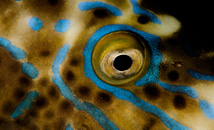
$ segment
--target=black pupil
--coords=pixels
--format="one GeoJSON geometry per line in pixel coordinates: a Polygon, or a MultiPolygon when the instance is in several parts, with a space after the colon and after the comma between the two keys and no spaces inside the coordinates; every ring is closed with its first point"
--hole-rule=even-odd
{"type": "Polygon", "coordinates": [[[120,55],[116,57],[113,63],[114,66],[117,70],[122,71],[126,70],[130,68],[132,64],[132,60],[129,56],[125,55],[120,55]]]}

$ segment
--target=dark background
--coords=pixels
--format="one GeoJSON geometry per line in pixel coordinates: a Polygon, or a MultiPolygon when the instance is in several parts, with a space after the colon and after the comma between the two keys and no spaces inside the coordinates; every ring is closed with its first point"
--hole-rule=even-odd
{"type": "Polygon", "coordinates": [[[189,42],[188,43],[192,49],[198,53],[214,51],[213,34],[213,24],[214,18],[213,20],[214,13],[213,9],[214,9],[213,3],[202,0],[144,0],[141,2],[141,6],[149,9],[155,12],[156,13],[167,13],[172,15],[182,22],[183,27],[182,32],[184,39],[189,42]]]}

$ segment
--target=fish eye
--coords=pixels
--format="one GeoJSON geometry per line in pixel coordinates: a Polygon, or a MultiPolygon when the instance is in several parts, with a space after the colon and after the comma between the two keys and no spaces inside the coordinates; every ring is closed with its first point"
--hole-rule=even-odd
{"type": "Polygon", "coordinates": [[[92,62],[93,68],[96,74],[100,79],[109,84],[116,85],[122,85],[126,84],[131,83],[135,81],[144,75],[145,75],[149,65],[149,58],[150,58],[149,54],[149,50],[146,44],[143,39],[142,39],[137,35],[133,33],[124,31],[120,31],[116,32],[113,32],[101,38],[94,48],[92,56],[92,62]]]}

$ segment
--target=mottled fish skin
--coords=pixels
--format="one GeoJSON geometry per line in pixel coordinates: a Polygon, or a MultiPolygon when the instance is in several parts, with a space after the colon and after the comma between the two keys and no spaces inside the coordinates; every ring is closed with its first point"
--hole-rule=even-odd
{"type": "Polygon", "coordinates": [[[157,0],[5,0],[0,0],[0,130],[120,130],[214,130],[214,50],[213,46],[208,45],[210,37],[202,30],[198,23],[202,24],[200,19],[194,20],[195,16],[198,16],[198,12],[188,11],[190,6],[194,6],[191,10],[198,9],[193,3],[189,3],[165,0],[161,1],[157,0]],[[92,65],[93,52],[94,48],[100,40],[107,35],[118,31],[123,31],[135,34],[144,40],[150,52],[150,59],[148,68],[143,76],[131,83],[120,85],[114,85],[106,83],[96,74],[92,65]]]}

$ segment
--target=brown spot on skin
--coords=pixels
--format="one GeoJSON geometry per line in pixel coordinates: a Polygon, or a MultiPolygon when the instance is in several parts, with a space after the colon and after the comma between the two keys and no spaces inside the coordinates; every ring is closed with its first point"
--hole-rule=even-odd
{"type": "Polygon", "coordinates": [[[47,107],[49,102],[48,101],[45,97],[39,97],[35,102],[35,106],[38,108],[42,108],[47,107]]]}
{"type": "Polygon", "coordinates": [[[44,116],[48,119],[49,119],[53,118],[55,114],[54,113],[53,111],[49,110],[45,112],[44,116]]]}
{"type": "Polygon", "coordinates": [[[81,126],[82,128],[81,129],[85,130],[89,130],[88,126],[86,124],[82,124],[81,126]]]}
{"type": "Polygon", "coordinates": [[[171,81],[175,81],[178,80],[179,76],[179,75],[177,71],[171,71],[168,73],[168,77],[171,81]]]}
{"type": "Polygon", "coordinates": [[[14,98],[18,100],[22,99],[25,95],[25,91],[24,90],[20,88],[16,88],[13,94],[14,98]]]}
{"type": "Polygon", "coordinates": [[[148,130],[152,129],[152,127],[156,124],[156,120],[154,119],[150,119],[148,123],[148,124],[145,125],[143,129],[144,130],[148,130]]]}
{"type": "Polygon", "coordinates": [[[97,93],[96,99],[97,103],[101,105],[102,104],[106,104],[104,105],[108,104],[111,104],[112,102],[112,98],[108,93],[104,92],[98,92],[98,95],[97,93]]]}
{"type": "Polygon", "coordinates": [[[73,66],[78,66],[80,61],[75,58],[71,60],[70,65],[73,66]]]}
{"type": "Polygon", "coordinates": [[[41,57],[46,57],[50,55],[50,51],[48,50],[43,50],[45,51],[41,51],[40,54],[41,57]]]}
{"type": "Polygon", "coordinates": [[[39,84],[42,86],[47,86],[49,81],[48,80],[47,78],[43,78],[39,80],[39,84]]]}
{"type": "Polygon", "coordinates": [[[175,108],[180,109],[184,109],[186,106],[186,101],[185,97],[180,95],[176,95],[173,100],[173,104],[175,108]]]}
{"type": "Polygon", "coordinates": [[[65,119],[61,118],[58,118],[55,122],[54,124],[53,122],[55,130],[64,130],[65,129],[66,123],[65,119]]]}
{"type": "Polygon", "coordinates": [[[145,24],[149,22],[150,21],[149,17],[148,17],[144,15],[138,17],[138,22],[141,24],[145,24]]]}
{"type": "Polygon", "coordinates": [[[60,105],[59,109],[60,107],[59,112],[65,113],[63,112],[67,113],[71,112],[73,109],[72,103],[71,102],[67,100],[63,100],[60,104],[60,105]]]}
{"type": "Polygon", "coordinates": [[[19,82],[21,86],[25,87],[30,86],[31,82],[30,78],[26,77],[27,76],[22,76],[21,78],[20,76],[19,82]]]}
{"type": "Polygon", "coordinates": [[[89,88],[90,87],[84,86],[82,86],[78,88],[78,95],[83,96],[89,96],[91,91],[89,88]]]}
{"type": "Polygon", "coordinates": [[[145,95],[148,99],[153,100],[158,99],[160,96],[160,91],[158,87],[154,85],[147,85],[149,86],[145,86],[143,89],[143,91],[145,95]]]}
{"type": "Polygon", "coordinates": [[[97,9],[93,12],[95,17],[103,19],[101,18],[103,18],[107,17],[109,14],[109,12],[107,10],[103,9],[97,9]]]}
{"type": "Polygon", "coordinates": [[[66,74],[66,80],[69,81],[70,81],[74,80],[75,76],[72,71],[68,71],[66,74]]]}
{"type": "Polygon", "coordinates": [[[28,115],[34,118],[38,117],[39,116],[37,110],[38,109],[32,108],[34,109],[30,109],[28,113],[28,115]]]}
{"type": "Polygon", "coordinates": [[[58,99],[59,97],[59,95],[58,91],[55,86],[51,86],[48,91],[48,93],[52,99],[53,98],[58,99]]]}
{"type": "Polygon", "coordinates": [[[8,115],[12,113],[14,109],[14,103],[11,101],[5,101],[3,105],[2,106],[2,113],[3,113],[8,115]]]}

